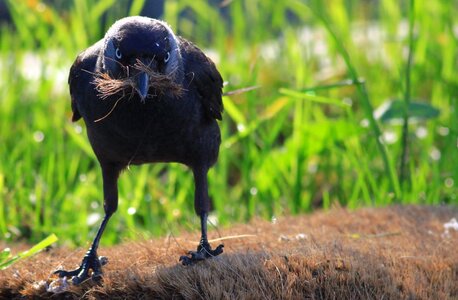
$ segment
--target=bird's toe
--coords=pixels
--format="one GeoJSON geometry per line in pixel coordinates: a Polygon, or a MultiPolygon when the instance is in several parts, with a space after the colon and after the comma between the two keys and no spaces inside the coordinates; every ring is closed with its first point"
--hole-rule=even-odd
{"type": "Polygon", "coordinates": [[[55,271],[54,274],[59,275],[57,276],[61,278],[66,277],[70,277],[75,276],[81,271],[81,267],[71,271],[59,270],[55,271]]]}
{"type": "Polygon", "coordinates": [[[90,278],[95,282],[99,282],[102,277],[102,266],[108,263],[108,259],[102,256],[98,257],[95,253],[88,253],[83,259],[81,265],[77,269],[69,271],[62,270],[58,270],[53,273],[56,274],[61,278],[64,277],[72,277],[72,282],[74,285],[78,285],[90,278]],[[92,269],[92,274],[89,273],[92,269]]]}
{"type": "Polygon", "coordinates": [[[208,243],[204,245],[199,245],[197,251],[190,251],[188,252],[188,256],[181,256],[179,260],[180,261],[181,261],[183,265],[193,265],[193,264],[219,255],[223,253],[223,249],[224,245],[220,244],[217,248],[213,250],[208,243]]]}
{"type": "Polygon", "coordinates": [[[179,261],[184,265],[186,266],[194,264],[193,263],[193,262],[191,258],[187,256],[180,256],[180,257],[179,261]]]}
{"type": "Polygon", "coordinates": [[[225,245],[222,244],[218,245],[216,249],[212,250],[209,250],[210,257],[211,256],[217,256],[224,252],[223,251],[224,246],[225,245]]]}

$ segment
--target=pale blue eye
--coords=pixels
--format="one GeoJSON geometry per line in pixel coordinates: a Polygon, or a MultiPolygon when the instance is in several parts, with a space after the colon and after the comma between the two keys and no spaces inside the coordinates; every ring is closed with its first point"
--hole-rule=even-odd
{"type": "Polygon", "coordinates": [[[122,58],[122,54],[119,48],[116,48],[115,53],[117,59],[121,59],[122,58]]]}

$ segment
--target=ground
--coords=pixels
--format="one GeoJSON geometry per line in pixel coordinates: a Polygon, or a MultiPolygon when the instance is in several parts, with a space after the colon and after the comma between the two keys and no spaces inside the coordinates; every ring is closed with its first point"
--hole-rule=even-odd
{"type": "Polygon", "coordinates": [[[63,285],[50,273],[59,266],[73,267],[79,262],[86,249],[73,250],[58,248],[49,250],[19,263],[0,273],[0,298],[22,298],[26,296],[38,298],[139,299],[161,298],[212,299],[399,299],[458,299],[458,232],[452,229],[447,233],[443,226],[453,218],[458,218],[458,207],[446,207],[394,206],[387,208],[366,208],[352,212],[341,208],[300,216],[280,217],[274,222],[255,220],[250,223],[210,232],[210,237],[221,236],[225,245],[225,251],[221,256],[193,266],[181,266],[176,259],[186,253],[185,249],[193,249],[199,237],[197,233],[183,233],[178,236],[144,241],[128,242],[108,248],[103,246],[98,253],[109,258],[109,262],[104,268],[104,281],[99,285],[89,282],[77,287],[63,285]]]}

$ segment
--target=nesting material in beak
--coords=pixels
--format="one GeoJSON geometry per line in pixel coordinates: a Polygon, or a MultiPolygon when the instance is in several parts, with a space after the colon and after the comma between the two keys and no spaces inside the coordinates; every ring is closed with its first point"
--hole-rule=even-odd
{"type": "Polygon", "coordinates": [[[113,78],[107,73],[96,73],[93,83],[96,87],[99,97],[103,100],[115,95],[123,97],[136,91],[141,99],[143,103],[148,96],[158,96],[167,95],[178,98],[182,96],[185,90],[181,84],[175,82],[173,76],[156,72],[150,67],[138,59],[133,68],[139,71],[135,75],[129,76],[126,68],[125,77],[117,78],[113,78]],[[153,92],[153,95],[148,95],[149,90],[153,92]]]}

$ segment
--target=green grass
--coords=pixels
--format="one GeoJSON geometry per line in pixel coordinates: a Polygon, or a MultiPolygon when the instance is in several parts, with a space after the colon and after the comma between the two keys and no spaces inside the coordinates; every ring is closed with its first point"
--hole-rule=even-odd
{"type": "Polygon", "coordinates": [[[59,239],[53,234],[52,234],[29,249],[21,252],[13,256],[10,249],[8,248],[3,249],[0,253],[0,270],[4,270],[18,261],[26,259],[32,256],[45,249],[57,241],[59,239]]]}
{"type": "MultiPolygon", "coordinates": [[[[210,173],[210,191],[219,223],[226,224],[247,220],[254,215],[266,218],[282,214],[308,212],[321,207],[327,208],[336,203],[353,208],[364,206],[382,206],[394,203],[431,204],[457,204],[458,162],[457,142],[458,138],[458,42],[457,1],[393,1],[369,2],[361,0],[343,1],[287,1],[233,0],[224,8],[228,18],[220,16],[217,8],[204,1],[167,0],[164,19],[181,35],[193,41],[213,57],[227,84],[225,91],[254,86],[260,87],[242,94],[224,97],[225,112],[221,127],[223,141],[218,162],[210,173]],[[401,111],[389,111],[400,116],[397,123],[374,117],[374,109],[392,99],[402,100],[401,111]],[[440,115],[413,119],[416,115],[409,108],[418,102],[426,103],[425,110],[440,109],[440,115]]],[[[66,80],[69,68],[78,53],[100,38],[111,23],[118,18],[139,12],[143,1],[136,1],[129,11],[116,1],[75,0],[59,11],[50,6],[34,5],[34,1],[12,1],[7,1],[15,24],[0,26],[0,212],[0,234],[2,239],[13,241],[22,238],[36,242],[53,232],[67,244],[85,244],[93,235],[103,213],[100,171],[85,134],[84,124],[70,122],[70,104],[66,80]],[[100,19],[105,12],[107,23],[104,27],[100,19]]],[[[102,242],[108,244],[140,236],[158,235],[181,228],[197,230],[198,221],[193,212],[193,178],[185,167],[177,164],[159,164],[131,168],[121,175],[119,209],[109,225],[102,242]]]]}

